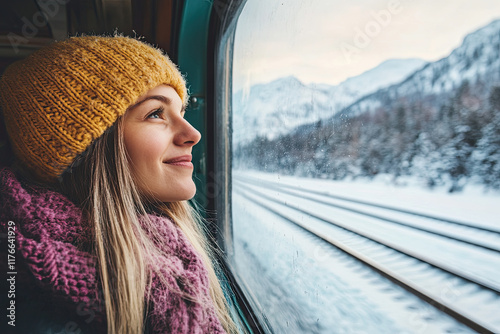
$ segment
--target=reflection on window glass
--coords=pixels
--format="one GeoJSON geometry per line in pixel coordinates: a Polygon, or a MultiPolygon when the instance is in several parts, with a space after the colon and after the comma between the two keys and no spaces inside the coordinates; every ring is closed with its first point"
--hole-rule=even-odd
{"type": "Polygon", "coordinates": [[[500,179],[500,2],[492,0],[458,1],[361,0],[356,2],[323,0],[314,2],[248,0],[238,22],[234,44],[232,113],[232,219],[234,238],[233,268],[261,314],[275,333],[435,333],[500,332],[500,179]]]}

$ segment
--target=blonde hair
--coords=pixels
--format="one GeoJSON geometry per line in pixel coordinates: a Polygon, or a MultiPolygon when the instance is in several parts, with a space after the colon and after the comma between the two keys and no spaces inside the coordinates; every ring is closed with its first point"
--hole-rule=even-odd
{"type": "Polygon", "coordinates": [[[230,315],[227,303],[216,273],[219,269],[215,256],[216,250],[210,247],[204,235],[200,217],[186,201],[166,203],[148,201],[138,190],[128,161],[123,138],[123,122],[121,117],[82,154],[75,159],[70,167],[62,176],[59,190],[82,208],[93,230],[94,250],[98,262],[109,334],[142,333],[145,325],[144,316],[147,312],[146,307],[150,292],[148,288],[153,270],[165,282],[165,274],[153,263],[153,268],[148,268],[146,259],[152,259],[163,253],[155,244],[160,240],[155,227],[150,221],[147,214],[151,209],[168,217],[178,226],[201,257],[209,275],[209,287],[210,295],[204,300],[196,300],[194,296],[183,295],[182,297],[202,304],[213,302],[218,318],[227,333],[238,333],[237,328],[230,315]]]}

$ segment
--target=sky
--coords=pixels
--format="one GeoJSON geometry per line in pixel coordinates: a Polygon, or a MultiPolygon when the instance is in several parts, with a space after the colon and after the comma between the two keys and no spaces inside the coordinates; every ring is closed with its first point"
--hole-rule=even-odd
{"type": "Polygon", "coordinates": [[[496,0],[341,0],[248,0],[239,18],[235,38],[233,69],[233,90],[247,89],[254,84],[269,82],[277,78],[293,75],[305,83],[322,83],[334,85],[375,67],[387,59],[419,58],[429,61],[435,61],[449,55],[452,50],[459,46],[466,35],[500,17],[500,1],[496,0]]]}

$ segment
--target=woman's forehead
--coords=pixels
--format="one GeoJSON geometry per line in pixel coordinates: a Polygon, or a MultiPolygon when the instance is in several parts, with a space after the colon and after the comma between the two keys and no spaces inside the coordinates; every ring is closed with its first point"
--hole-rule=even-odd
{"type": "Polygon", "coordinates": [[[163,84],[151,89],[147,92],[139,97],[135,103],[128,108],[133,109],[141,105],[141,104],[150,100],[157,100],[166,104],[176,106],[182,107],[182,101],[175,89],[170,86],[163,84]]]}

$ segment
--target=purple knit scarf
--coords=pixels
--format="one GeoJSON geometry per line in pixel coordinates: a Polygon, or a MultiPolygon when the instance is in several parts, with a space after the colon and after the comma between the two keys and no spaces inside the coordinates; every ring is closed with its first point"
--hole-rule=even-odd
{"type": "MultiPolygon", "coordinates": [[[[48,190],[31,187],[23,188],[10,169],[1,169],[0,174],[0,233],[8,233],[9,225],[15,226],[17,289],[32,289],[36,294],[32,298],[48,298],[58,307],[92,322],[99,331],[105,331],[105,315],[99,290],[95,257],[84,250],[83,245],[89,245],[90,233],[83,221],[81,210],[61,194],[48,190]]],[[[179,228],[168,218],[150,215],[151,220],[157,224],[159,232],[164,241],[163,248],[168,257],[156,259],[165,272],[176,272],[176,277],[166,275],[168,287],[154,275],[150,287],[151,295],[147,318],[153,333],[225,333],[216,315],[213,304],[209,303],[204,306],[182,298],[176,291],[181,291],[202,300],[207,300],[209,283],[207,272],[199,256],[179,228]]],[[[2,267],[6,267],[6,247],[1,247],[2,267]]]]}

